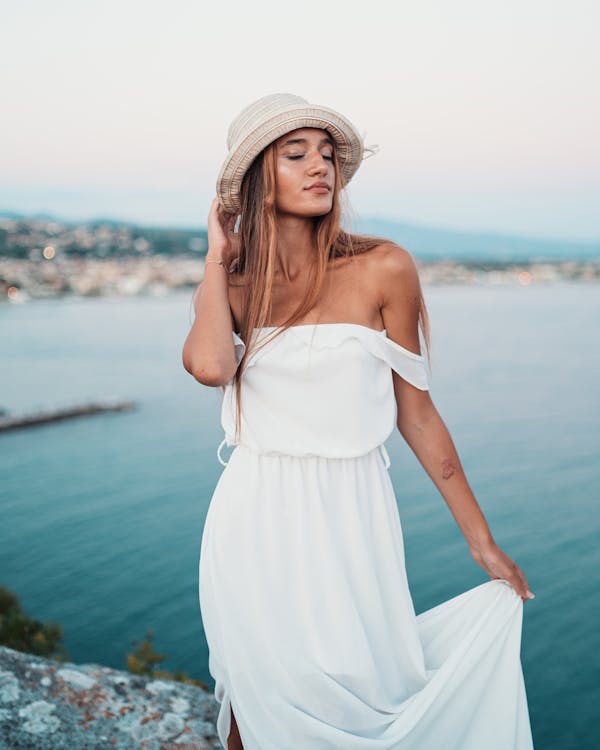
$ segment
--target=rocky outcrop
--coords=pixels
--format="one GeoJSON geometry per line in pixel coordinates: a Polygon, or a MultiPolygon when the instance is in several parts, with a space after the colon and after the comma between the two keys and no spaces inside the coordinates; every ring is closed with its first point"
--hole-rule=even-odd
{"type": "Polygon", "coordinates": [[[0,646],[0,750],[202,750],[222,747],[216,734],[215,724],[219,705],[211,693],[190,684],[144,677],[94,664],[76,664],[56,661],[0,646]]]}

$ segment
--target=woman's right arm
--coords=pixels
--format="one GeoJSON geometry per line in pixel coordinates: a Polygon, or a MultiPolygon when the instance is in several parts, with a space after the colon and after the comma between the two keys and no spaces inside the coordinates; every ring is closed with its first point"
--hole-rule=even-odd
{"type": "MultiPolygon", "coordinates": [[[[183,346],[182,360],[185,370],[201,383],[208,386],[223,386],[232,379],[237,369],[238,363],[236,357],[232,333],[234,324],[229,303],[228,290],[228,269],[218,263],[206,262],[204,277],[194,296],[195,320],[183,346]]],[[[205,261],[222,260],[227,267],[231,258],[233,228],[235,217],[224,217],[216,197],[211,206],[208,221],[208,249],[205,261]]]]}

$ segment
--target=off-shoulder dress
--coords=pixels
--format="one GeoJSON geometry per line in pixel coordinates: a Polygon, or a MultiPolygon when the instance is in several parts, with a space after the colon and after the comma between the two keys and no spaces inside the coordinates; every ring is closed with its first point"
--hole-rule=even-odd
{"type": "MultiPolygon", "coordinates": [[[[407,581],[402,528],[385,445],[397,422],[392,370],[418,389],[430,389],[425,357],[408,350],[379,330],[352,323],[294,325],[250,358],[242,381],[242,418],[239,442],[234,442],[236,396],[232,381],[226,386],[220,415],[225,436],[216,454],[224,467],[209,504],[200,546],[199,589],[201,617],[209,649],[209,668],[219,709],[216,731],[226,749],[232,706],[245,750],[529,750],[533,745],[520,654],[523,602],[504,578],[486,581],[417,615],[407,581]],[[234,446],[226,464],[220,455],[224,446],[234,446]]],[[[246,343],[233,331],[237,360],[241,359],[246,343]]],[[[256,337],[273,332],[271,327],[253,330],[256,337]]]]}

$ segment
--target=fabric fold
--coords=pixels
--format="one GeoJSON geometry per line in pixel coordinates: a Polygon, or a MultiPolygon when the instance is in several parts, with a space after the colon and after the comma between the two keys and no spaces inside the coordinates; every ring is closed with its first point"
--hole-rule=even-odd
{"type": "Polygon", "coordinates": [[[238,334],[234,331],[232,331],[233,336],[233,340],[237,364],[239,365],[245,351],[245,343],[238,334]]]}
{"type": "MultiPolygon", "coordinates": [[[[389,338],[385,330],[345,323],[293,326],[274,339],[269,335],[261,350],[248,358],[249,369],[242,380],[239,436],[235,435],[236,389],[228,384],[222,402],[223,439],[217,455],[224,467],[208,507],[200,549],[199,598],[219,712],[216,724],[221,745],[226,748],[233,710],[245,748],[264,750],[533,750],[520,656],[522,600],[506,579],[489,580],[417,615],[408,584],[401,522],[384,443],[397,425],[393,371],[422,391],[428,388],[425,358],[389,338]],[[226,445],[236,445],[226,464],[219,452],[226,445]]],[[[247,347],[236,331],[232,337],[239,363],[247,347]]],[[[274,327],[254,331],[275,334],[274,327]]]]}
{"type": "MultiPolygon", "coordinates": [[[[240,433],[236,438],[237,393],[232,379],[225,389],[221,413],[226,445],[245,444],[259,452],[281,452],[293,455],[317,455],[342,458],[363,455],[387,440],[394,428],[397,413],[393,372],[422,391],[429,388],[424,356],[409,350],[388,337],[386,329],[380,330],[354,323],[318,323],[293,326],[283,331],[274,327],[255,328],[252,337],[254,351],[250,351],[241,385],[241,414],[240,433]],[[294,430],[286,429],[286,424],[294,424],[294,430]]],[[[238,365],[248,347],[239,333],[234,331],[232,335],[238,365]]],[[[221,455],[217,453],[218,460],[224,465],[221,455]]]]}
{"type": "MultiPolygon", "coordinates": [[[[409,350],[389,337],[386,329],[378,330],[360,324],[348,323],[323,323],[291,326],[283,335],[288,332],[308,346],[320,350],[339,347],[351,338],[359,341],[367,351],[386,362],[397,374],[421,390],[428,390],[430,386],[425,357],[409,350]]],[[[237,333],[233,331],[233,336],[238,365],[245,350],[245,344],[237,333]]],[[[258,334],[264,332],[271,334],[277,327],[263,327],[255,330],[254,336],[261,342],[262,338],[258,334]]],[[[257,360],[270,347],[267,345],[248,362],[248,365],[255,364],[257,360]]]]}

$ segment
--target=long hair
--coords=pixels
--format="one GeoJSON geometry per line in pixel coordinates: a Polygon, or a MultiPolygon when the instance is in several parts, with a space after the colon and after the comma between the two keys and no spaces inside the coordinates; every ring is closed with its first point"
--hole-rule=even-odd
{"type": "MultiPolygon", "coordinates": [[[[236,422],[235,443],[239,438],[241,423],[241,380],[249,357],[305,316],[315,305],[322,287],[329,261],[337,257],[348,257],[365,252],[389,240],[381,237],[359,235],[347,232],[341,228],[342,205],[341,198],[345,200],[344,207],[348,205],[341,183],[339,163],[335,146],[333,152],[335,175],[332,208],[328,213],[314,218],[314,234],[317,260],[312,264],[307,294],[289,319],[269,337],[257,346],[253,338],[254,329],[266,327],[272,313],[272,297],[277,255],[277,227],[275,203],[276,193],[276,145],[274,141],[256,157],[244,177],[241,188],[241,210],[239,215],[238,238],[239,255],[231,262],[229,271],[243,276],[243,313],[239,332],[243,341],[248,342],[234,377],[236,397],[236,422]]],[[[423,295],[420,290],[418,323],[423,335],[428,355],[430,351],[429,319],[423,295]]]]}

